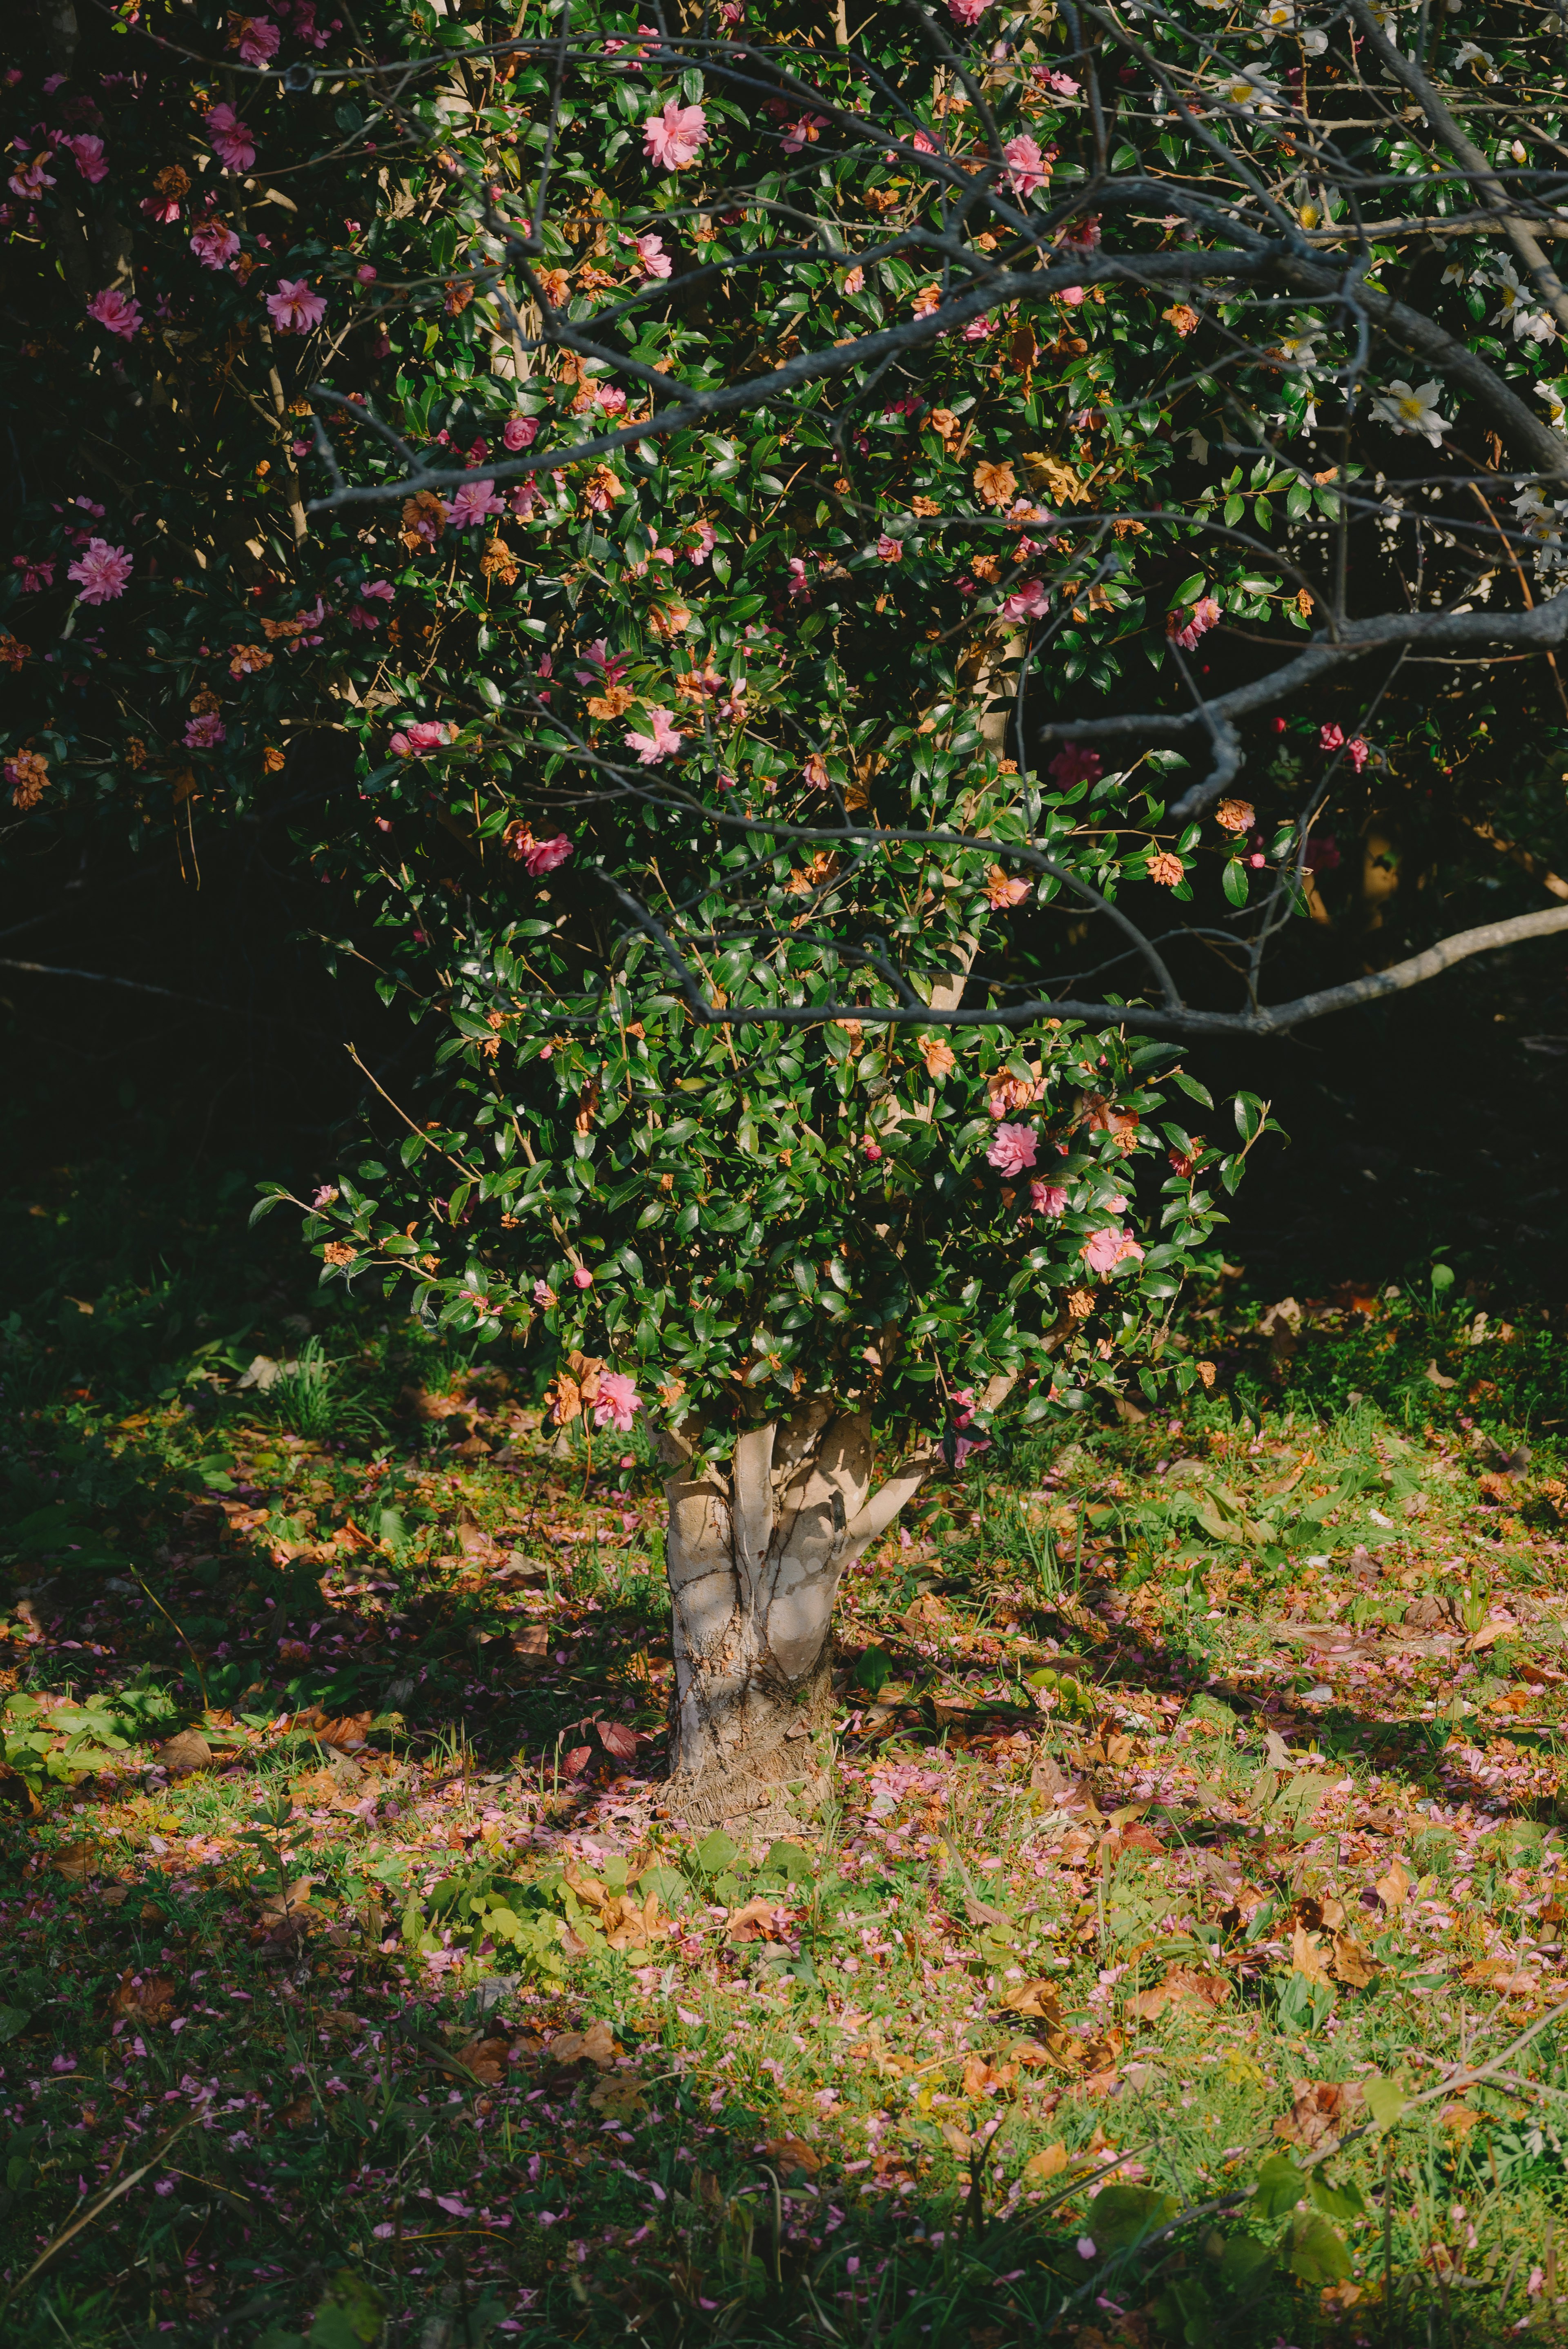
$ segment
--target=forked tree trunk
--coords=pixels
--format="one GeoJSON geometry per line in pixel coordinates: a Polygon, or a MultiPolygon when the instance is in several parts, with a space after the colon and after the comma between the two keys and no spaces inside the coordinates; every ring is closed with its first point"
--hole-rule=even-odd
{"type": "Polygon", "coordinates": [[[764,1423],[738,1439],[727,1469],[696,1461],[680,1438],[662,1438],[667,1465],[679,1466],[667,1482],[666,1568],[672,1602],[675,1680],[671,1708],[670,1798],[673,1810],[695,1825],[810,1804],[827,1789],[822,1735],[830,1715],[833,1607],[842,1574],[894,1519],[941,1455],[923,1450],[871,1495],[874,1450],[870,1416],[818,1400],[786,1420],[764,1423]]]}

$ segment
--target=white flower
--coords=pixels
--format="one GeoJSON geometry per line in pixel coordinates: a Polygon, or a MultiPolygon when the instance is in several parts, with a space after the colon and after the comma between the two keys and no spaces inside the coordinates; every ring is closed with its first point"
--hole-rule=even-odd
{"type": "Polygon", "coordinates": [[[1227,104],[1246,115],[1268,115],[1275,112],[1274,103],[1279,95],[1277,85],[1271,83],[1258,67],[1253,67],[1223,76],[1216,86],[1221,98],[1227,104]]]}
{"type": "Polygon", "coordinates": [[[1563,430],[1568,407],[1563,396],[1553,384],[1542,378],[1536,382],[1533,388],[1538,397],[1548,406],[1548,422],[1553,429],[1563,430]]]}
{"type": "Polygon", "coordinates": [[[1501,264],[1499,290],[1500,306],[1491,323],[1511,326],[1516,341],[1528,338],[1539,343],[1553,338],[1557,331],[1553,321],[1534,304],[1533,289],[1520,280],[1511,263],[1505,260],[1501,264]]]}
{"type": "Polygon", "coordinates": [[[1315,28],[1302,26],[1294,0],[1269,0],[1256,21],[1256,30],[1266,39],[1281,35],[1297,36],[1308,56],[1322,55],[1327,47],[1326,34],[1315,28]]]}
{"type": "Polygon", "coordinates": [[[1487,84],[1496,83],[1501,78],[1495,69],[1491,56],[1472,40],[1466,40],[1461,45],[1453,60],[1455,68],[1473,67],[1487,84]]]}
{"type": "Polygon", "coordinates": [[[1298,318],[1293,322],[1295,331],[1279,338],[1272,354],[1302,369],[1311,369],[1317,360],[1314,339],[1324,332],[1323,326],[1315,321],[1298,318]]]}
{"type": "Polygon", "coordinates": [[[1446,265],[1441,274],[1441,284],[1464,284],[1467,280],[1467,273],[1463,259],[1456,258],[1446,265]]]}
{"type": "Polygon", "coordinates": [[[1393,379],[1386,391],[1374,399],[1374,414],[1401,433],[1421,433],[1434,449],[1440,445],[1441,435],[1452,429],[1451,422],[1436,413],[1441,387],[1434,380],[1414,388],[1404,379],[1393,379]]]}

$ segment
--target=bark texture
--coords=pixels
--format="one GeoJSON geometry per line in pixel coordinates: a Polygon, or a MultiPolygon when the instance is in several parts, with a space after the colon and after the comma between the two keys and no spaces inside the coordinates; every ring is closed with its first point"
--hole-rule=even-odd
{"type": "Polygon", "coordinates": [[[843,1572],[892,1521],[941,1455],[934,1449],[913,1457],[872,1495],[874,1448],[870,1416],[817,1399],[786,1420],[769,1422],[738,1437],[727,1469],[696,1459],[680,1438],[666,1434],[666,1566],[672,1604],[675,1676],[671,1717],[670,1796],[674,1809],[696,1825],[820,1800],[827,1786],[821,1741],[831,1710],[832,1610],[843,1572]]]}

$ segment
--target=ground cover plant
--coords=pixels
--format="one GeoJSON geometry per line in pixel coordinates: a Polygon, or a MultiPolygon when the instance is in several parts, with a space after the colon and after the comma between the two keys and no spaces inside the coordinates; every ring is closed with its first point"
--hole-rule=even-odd
{"type": "Polygon", "coordinates": [[[954,2342],[1484,2341],[1560,2330],[1564,1867],[1559,1763],[1567,1671],[1561,1310],[1470,1296],[1447,1271],[1267,1307],[1224,1286],[1198,1301],[1183,1333],[1217,1370],[1178,1414],[1094,1420],[944,1473],[916,1517],[850,1578],[834,1668],[835,1798],[789,1837],[734,1837],[676,1815],[661,1764],[669,1671],[657,1468],[638,1434],[607,1455],[546,1426],[508,1363],[394,1315],[290,1293],[286,1252],[236,1254],[232,1192],[156,1218],[96,1175],[11,1202],[4,1473],[4,2283],[8,2338],[98,2343],[544,2340],[954,2342]]]}

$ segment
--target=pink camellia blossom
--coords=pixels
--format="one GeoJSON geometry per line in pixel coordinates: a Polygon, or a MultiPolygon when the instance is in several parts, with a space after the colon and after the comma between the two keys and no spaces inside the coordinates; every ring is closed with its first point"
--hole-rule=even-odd
{"type": "Polygon", "coordinates": [[[1140,1244],[1126,1231],[1114,1226],[1108,1226],[1093,1233],[1079,1252],[1091,1271],[1101,1274],[1108,1273],[1128,1257],[1141,1259],[1144,1252],[1140,1244]]]}
{"type": "Polygon", "coordinates": [[[848,271],[843,281],[842,289],[845,294],[851,295],[857,295],[863,290],[865,281],[863,269],[858,263],[848,271]]]}
{"type": "Polygon", "coordinates": [[[1046,70],[1040,77],[1045,86],[1062,98],[1068,98],[1078,96],[1081,85],[1070,76],[1058,70],[1046,70]]]}
{"type": "Polygon", "coordinates": [[[967,1457],[990,1448],[990,1439],[984,1436],[970,1437],[962,1433],[973,1423],[975,1407],[975,1400],[972,1389],[966,1388],[954,1392],[952,1425],[954,1432],[954,1465],[961,1468],[967,1457]]]}
{"type": "Polygon", "coordinates": [[[531,877],[539,877],[564,864],[573,852],[573,844],[567,835],[559,834],[542,842],[530,838],[519,844],[520,860],[531,877]]]}
{"type": "Polygon", "coordinates": [[[803,558],[797,556],[789,559],[788,567],[789,575],[789,595],[791,600],[799,600],[809,596],[810,590],[806,564],[803,558]]]}
{"type": "Polygon", "coordinates": [[[1341,727],[1333,721],[1320,725],[1318,739],[1320,748],[1326,750],[1333,750],[1342,748],[1346,739],[1341,727]]]}
{"type": "Polygon", "coordinates": [[[665,756],[678,748],[685,737],[672,726],[667,710],[656,708],[649,711],[652,734],[629,732],[626,738],[627,747],[636,750],[640,764],[650,765],[661,762],[665,756]]]}
{"type": "Polygon", "coordinates": [[[537,418],[521,415],[514,415],[507,419],[502,429],[502,438],[505,448],[513,452],[527,449],[532,445],[537,436],[539,426],[537,418]]]}
{"type": "Polygon", "coordinates": [[[362,285],[368,285],[376,282],[378,273],[374,265],[366,262],[359,264],[355,271],[356,281],[362,285]]]}
{"type": "Polygon", "coordinates": [[[1080,286],[1070,286],[1060,290],[1057,296],[1057,300],[1069,308],[1075,308],[1082,305],[1086,297],[1086,290],[1080,286]]]}
{"type": "Polygon", "coordinates": [[[204,712],[191,718],[184,730],[183,741],[187,747],[195,748],[215,747],[226,739],[226,730],[216,712],[204,712]]]}
{"type": "Polygon", "coordinates": [[[249,170],[254,164],[256,153],[253,132],[236,114],[233,108],[225,102],[210,109],[203,119],[213,150],[224,169],[237,171],[249,170]]]}
{"type": "Polygon", "coordinates": [[[1009,877],[1000,866],[992,866],[984,891],[992,908],[999,910],[1008,909],[1025,901],[1029,895],[1031,885],[1027,879],[1009,877]]]}
{"type": "Polygon", "coordinates": [[[54,558],[32,558],[17,554],[13,559],[13,567],[22,573],[21,589],[24,594],[36,594],[54,585],[56,563],[54,558]]]}
{"type": "Polygon", "coordinates": [[[874,1163],[881,1160],[883,1154],[882,1147],[872,1135],[867,1134],[862,1139],[861,1147],[863,1154],[868,1161],[874,1163]]]}
{"type": "Polygon", "coordinates": [[[593,1410],[594,1426],[613,1425],[618,1433],[630,1433],[641,1404],[633,1378],[625,1373],[601,1371],[593,1410]]]}
{"type": "Polygon", "coordinates": [[[661,114],[645,119],[645,151],[648,159],[668,171],[689,168],[709,138],[704,109],[699,104],[683,108],[673,99],[667,101],[661,114]]]}
{"type": "Polygon", "coordinates": [[[102,138],[91,134],[77,133],[65,139],[59,143],[72,153],[82,177],[90,183],[96,184],[107,178],[108,171],[102,138]]]}
{"type": "Polygon", "coordinates": [[[1059,790],[1068,790],[1083,781],[1092,782],[1098,780],[1103,769],[1100,754],[1070,743],[1049,762],[1048,773],[1059,790]]]}
{"type": "Polygon", "coordinates": [[[278,26],[264,16],[237,16],[231,18],[230,47],[237,49],[241,61],[253,67],[267,65],[280,47],[281,33],[278,26]]]}
{"type": "Polygon", "coordinates": [[[1068,1195],[1067,1187],[1037,1178],[1029,1183],[1032,1211],[1052,1217],[1060,1216],[1066,1209],[1068,1195]]]}
{"type": "Polygon", "coordinates": [[[967,321],[960,330],[961,338],[972,343],[985,339],[994,330],[994,320],[988,313],[967,321]]]}
{"type": "Polygon", "coordinates": [[[593,1276],[585,1267],[579,1265],[573,1268],[572,1278],[573,1286],[579,1289],[585,1289],[593,1285],[593,1276]]]}
{"type": "Polygon", "coordinates": [[[280,279],[277,289],[266,296],[266,306],[274,326],[279,331],[304,334],[314,330],[325,316],[326,298],[313,290],[305,279],[292,280],[280,279]]]}
{"type": "Polygon", "coordinates": [[[96,536],[90,539],[84,554],[69,566],[67,578],[77,583],[81,603],[95,606],[121,596],[133,571],[133,559],[128,551],[96,536]]]}
{"type": "Polygon", "coordinates": [[[1049,175],[1045,158],[1036,140],[1026,134],[1013,139],[1003,149],[1004,158],[1008,166],[1007,182],[1014,194],[1021,200],[1026,200],[1047,184],[1049,175]]]}
{"type": "Polygon", "coordinates": [[[1042,583],[1037,580],[1028,583],[1005,599],[1002,616],[1008,621],[1020,622],[1043,616],[1049,607],[1048,595],[1042,583]]]}
{"type": "Polygon", "coordinates": [[[29,161],[20,162],[9,178],[8,185],[12,192],[23,201],[35,202],[39,200],[46,190],[57,184],[55,177],[47,171],[44,157],[35,157],[29,161]]]}
{"type": "Polygon", "coordinates": [[[619,682],[628,665],[628,657],[611,653],[606,639],[601,637],[583,648],[581,657],[592,665],[590,670],[574,671],[578,683],[597,683],[602,678],[605,685],[612,686],[619,682]]]}
{"type": "Polygon", "coordinates": [[[128,295],[117,287],[110,287],[98,294],[87,305],[87,314],[113,336],[130,341],[140,332],[143,322],[139,306],[134,296],[128,295]]]}
{"type": "Polygon", "coordinates": [[[394,732],[390,737],[389,747],[395,755],[403,758],[423,755],[444,747],[452,739],[453,730],[442,721],[416,721],[404,730],[394,732]]]}
{"type": "Polygon", "coordinates": [[[390,583],[383,580],[366,582],[358,591],[361,600],[351,608],[348,614],[349,626],[363,630],[374,630],[381,625],[383,616],[373,608],[373,602],[392,602],[395,598],[395,590],[390,583]]]}
{"type": "Polygon", "coordinates": [[[1357,774],[1363,770],[1370,755],[1370,747],[1362,737],[1351,738],[1346,746],[1346,754],[1357,774]]]}
{"type": "Polygon", "coordinates": [[[698,522],[694,527],[696,543],[686,549],[686,559],[699,568],[712,553],[717,541],[717,534],[712,525],[705,522],[698,522]]]}
{"type": "Polygon", "coordinates": [[[448,520],[451,527],[460,530],[481,525],[491,517],[505,512],[504,504],[496,497],[493,479],[462,483],[454,493],[448,511],[448,520]]]}
{"type": "Polygon", "coordinates": [[[987,1151],[987,1162],[1005,1176],[1016,1176],[1036,1164],[1038,1137],[1035,1127],[1022,1124],[1003,1123],[998,1125],[987,1151]]]}
{"type": "Polygon", "coordinates": [[[204,222],[194,230],[190,240],[190,247],[203,267],[216,271],[222,270],[241,250],[241,238],[232,229],[220,220],[215,219],[204,222]]]}
{"type": "Polygon", "coordinates": [[[1222,616],[1220,605],[1212,595],[1205,595],[1193,604],[1188,622],[1181,627],[1169,627],[1168,631],[1173,643],[1184,649],[1192,649],[1203,635],[1218,623],[1222,616]]]}
{"type": "Polygon", "coordinates": [[[828,119],[820,115],[807,113],[787,128],[781,142],[782,151],[789,154],[800,153],[809,144],[817,142],[821,129],[827,127],[828,119]]]}
{"type": "Polygon", "coordinates": [[[949,13],[957,24],[970,29],[976,26],[989,5],[989,0],[947,0],[949,13]]]}
{"type": "Polygon", "coordinates": [[[662,280],[671,277],[673,264],[670,256],[665,253],[662,238],[653,232],[636,236],[634,245],[645,276],[662,280]]]}
{"type": "Polygon", "coordinates": [[[902,562],[904,553],[903,541],[883,533],[876,541],[875,552],[881,561],[891,564],[902,562]]]}
{"type": "Polygon", "coordinates": [[[548,1309],[556,1304],[556,1294],[542,1278],[534,1283],[531,1294],[533,1303],[542,1309],[548,1309]]]}
{"type": "Polygon", "coordinates": [[[544,502],[542,491],[537,480],[531,478],[511,487],[507,494],[511,511],[519,519],[527,520],[542,508],[544,502]]]}

